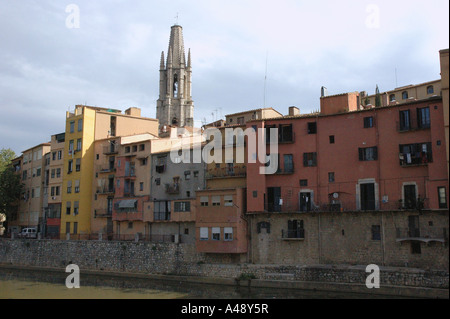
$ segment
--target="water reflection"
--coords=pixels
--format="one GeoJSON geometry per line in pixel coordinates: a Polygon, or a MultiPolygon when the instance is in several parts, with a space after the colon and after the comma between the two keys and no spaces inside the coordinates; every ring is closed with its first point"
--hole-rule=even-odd
{"type": "Polygon", "coordinates": [[[68,274],[64,272],[35,271],[11,269],[2,269],[0,276],[0,299],[212,299],[337,299],[350,299],[383,298],[383,296],[364,294],[328,292],[282,289],[238,287],[206,284],[197,284],[181,282],[136,278],[127,278],[104,275],[80,274],[80,289],[68,289],[65,285],[65,280],[68,274]]]}

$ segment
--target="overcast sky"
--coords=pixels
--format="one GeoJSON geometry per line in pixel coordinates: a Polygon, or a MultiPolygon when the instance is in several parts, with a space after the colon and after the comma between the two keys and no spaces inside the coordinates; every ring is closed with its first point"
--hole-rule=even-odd
{"type": "Polygon", "coordinates": [[[439,50],[449,48],[449,0],[368,1],[362,0],[319,1],[285,0],[270,1],[254,0],[193,0],[189,1],[123,0],[86,1],[82,0],[0,0],[0,148],[12,148],[18,156],[23,150],[50,140],[50,135],[64,132],[65,112],[78,104],[116,108],[141,107],[143,116],[155,118],[159,89],[159,68],[161,51],[167,51],[171,26],[177,22],[182,26],[186,53],[190,47],[192,56],[194,113],[196,126],[223,117],[227,114],[263,107],[272,107],[287,115],[289,105],[298,106],[303,114],[319,109],[320,86],[326,86],[330,95],[363,90],[373,95],[377,84],[382,92],[400,86],[440,79],[439,50]]]}

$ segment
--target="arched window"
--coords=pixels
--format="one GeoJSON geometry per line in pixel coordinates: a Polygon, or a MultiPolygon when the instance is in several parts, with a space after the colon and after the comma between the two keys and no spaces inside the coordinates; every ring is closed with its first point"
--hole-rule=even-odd
{"type": "Polygon", "coordinates": [[[178,78],[176,73],[174,76],[173,92],[173,95],[176,99],[178,96],[178,78]]]}
{"type": "Polygon", "coordinates": [[[431,85],[427,87],[427,94],[433,94],[434,92],[434,87],[431,85]]]}
{"type": "Polygon", "coordinates": [[[402,99],[405,99],[403,100],[408,99],[408,92],[406,91],[405,90],[402,94],[402,99]]]}

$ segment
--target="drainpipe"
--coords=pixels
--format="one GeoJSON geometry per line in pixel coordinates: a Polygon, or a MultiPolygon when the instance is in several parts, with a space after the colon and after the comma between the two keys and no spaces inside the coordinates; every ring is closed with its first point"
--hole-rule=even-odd
{"type": "Polygon", "coordinates": [[[381,212],[381,223],[382,241],[382,265],[385,266],[385,238],[384,221],[384,214],[385,213],[381,212]]]}

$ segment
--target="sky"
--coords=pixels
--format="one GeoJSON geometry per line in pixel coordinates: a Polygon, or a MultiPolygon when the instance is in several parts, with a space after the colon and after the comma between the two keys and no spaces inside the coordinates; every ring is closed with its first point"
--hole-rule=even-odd
{"type": "Polygon", "coordinates": [[[406,85],[440,79],[439,50],[449,48],[449,1],[445,0],[343,0],[337,1],[269,0],[192,0],[188,1],[126,0],[19,0],[0,0],[0,148],[10,148],[20,155],[22,151],[51,139],[51,135],[64,132],[66,111],[71,111],[79,104],[124,110],[130,107],[140,107],[144,117],[155,118],[159,87],[159,70],[161,51],[167,52],[171,25],[182,25],[185,50],[191,49],[193,77],[192,82],[195,127],[222,118],[227,114],[270,106],[285,115],[290,105],[299,107],[302,114],[319,110],[321,86],[326,86],[330,95],[358,91],[374,94],[377,84],[382,92],[406,85]]]}

